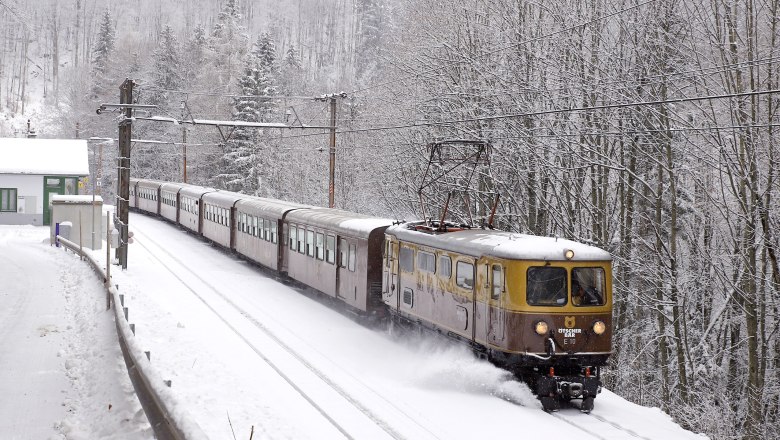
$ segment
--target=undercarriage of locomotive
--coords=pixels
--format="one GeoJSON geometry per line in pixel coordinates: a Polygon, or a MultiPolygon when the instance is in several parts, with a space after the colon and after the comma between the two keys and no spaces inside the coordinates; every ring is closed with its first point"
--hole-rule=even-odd
{"type": "Polygon", "coordinates": [[[552,412],[559,410],[562,403],[568,403],[574,400],[581,400],[579,408],[583,413],[590,413],[594,406],[594,399],[601,391],[600,368],[596,367],[575,368],[567,367],[558,371],[553,367],[548,367],[547,372],[538,367],[530,371],[525,371],[517,376],[524,380],[538,397],[545,411],[552,412]]]}

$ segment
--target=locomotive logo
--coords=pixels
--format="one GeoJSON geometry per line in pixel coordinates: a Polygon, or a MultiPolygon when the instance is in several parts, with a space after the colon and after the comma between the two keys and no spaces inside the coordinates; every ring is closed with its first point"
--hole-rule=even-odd
{"type": "Polygon", "coordinates": [[[574,316],[566,316],[565,319],[565,327],[570,329],[575,327],[576,323],[576,317],[574,316]]]}

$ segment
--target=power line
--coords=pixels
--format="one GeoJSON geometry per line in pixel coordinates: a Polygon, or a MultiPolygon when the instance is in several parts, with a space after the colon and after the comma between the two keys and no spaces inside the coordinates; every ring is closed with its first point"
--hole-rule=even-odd
{"type": "MultiPolygon", "coordinates": [[[[534,112],[509,114],[470,118],[456,120],[433,122],[417,122],[404,125],[359,128],[355,129],[337,131],[337,134],[357,133],[364,132],[392,130],[422,127],[434,127],[465,123],[539,116],[564,113],[625,108],[629,107],[646,106],[707,100],[720,99],[780,93],[780,89],[768,90],[720,95],[714,95],[663,100],[610,104],[588,107],[580,107],[558,110],[546,110],[534,112]]],[[[328,132],[295,135],[286,137],[286,139],[324,135],[328,132]]]]}

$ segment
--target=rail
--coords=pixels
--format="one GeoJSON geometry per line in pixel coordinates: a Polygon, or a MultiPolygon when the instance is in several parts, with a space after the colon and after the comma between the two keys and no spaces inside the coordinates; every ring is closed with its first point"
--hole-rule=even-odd
{"type": "Polygon", "coordinates": [[[89,262],[92,268],[102,279],[108,295],[108,305],[113,304],[117,334],[129,375],[136,393],[158,440],[204,440],[208,438],[197,423],[191,419],[184,409],[179,406],[168,387],[153,368],[147,355],[136,342],[134,338],[134,330],[128,322],[123,300],[116,287],[111,285],[104,269],[91,254],[82,250],[79,245],[57,235],[56,239],[61,244],[89,262]]]}

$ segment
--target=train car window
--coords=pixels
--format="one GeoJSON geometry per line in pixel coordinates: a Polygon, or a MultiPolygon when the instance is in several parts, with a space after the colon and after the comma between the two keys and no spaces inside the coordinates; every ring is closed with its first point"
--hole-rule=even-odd
{"type": "Polygon", "coordinates": [[[346,239],[340,237],[339,242],[339,266],[346,269],[348,260],[347,256],[348,248],[348,243],[346,239]]]}
{"type": "Polygon", "coordinates": [[[307,230],[306,239],[306,245],[307,255],[311,257],[315,257],[314,238],[314,232],[312,231],[307,230]]]}
{"type": "Polygon", "coordinates": [[[260,233],[260,226],[258,217],[254,217],[253,215],[253,234],[255,237],[259,237],[260,233]]]}
{"type": "Polygon", "coordinates": [[[303,227],[299,227],[298,234],[298,242],[297,249],[299,253],[304,254],[305,252],[305,230],[303,227]]]}
{"type": "Polygon", "coordinates": [[[414,271],[413,262],[414,250],[405,246],[401,246],[399,260],[399,265],[402,272],[406,272],[410,273],[414,271]]]}
{"type": "Polygon", "coordinates": [[[417,255],[417,260],[418,268],[422,271],[428,272],[435,273],[435,255],[431,253],[420,251],[417,255]]]}
{"type": "Polygon", "coordinates": [[[492,265],[492,288],[491,297],[494,301],[500,299],[500,296],[503,291],[503,273],[502,266],[498,265],[492,265]]]}
{"type": "Polygon", "coordinates": [[[289,246],[291,250],[295,250],[296,249],[297,237],[297,228],[296,226],[291,224],[288,228],[289,232],[289,246]]]}
{"type": "Polygon", "coordinates": [[[266,219],[263,219],[263,228],[264,240],[269,241],[271,240],[270,231],[270,221],[266,219]]]}
{"type": "Polygon", "coordinates": [[[348,258],[348,269],[353,272],[355,271],[356,255],[356,245],[352,244],[349,245],[348,258]]]}
{"type": "Polygon", "coordinates": [[[276,220],[270,221],[271,242],[275,244],[278,242],[278,224],[276,220]]]}
{"type": "Polygon", "coordinates": [[[335,256],[336,254],[335,249],[335,245],[336,241],[335,236],[331,235],[326,235],[326,247],[325,251],[326,253],[326,262],[331,264],[335,264],[335,256]]]}
{"type": "Polygon", "coordinates": [[[473,289],[474,283],[474,265],[470,263],[462,261],[458,261],[456,265],[456,284],[461,287],[467,289],[473,289]]]}
{"type": "Polygon", "coordinates": [[[606,287],[605,276],[603,268],[594,267],[592,268],[574,268],[572,271],[572,303],[576,306],[591,306],[604,305],[606,294],[606,287]]]}
{"type": "Polygon", "coordinates": [[[546,306],[564,306],[567,302],[567,274],[565,269],[560,267],[538,266],[536,267],[530,267],[527,272],[526,300],[529,305],[546,306]]]}
{"type": "Polygon", "coordinates": [[[322,233],[316,233],[316,258],[319,260],[323,260],[325,255],[324,242],[324,234],[322,233]]]}
{"type": "Polygon", "coordinates": [[[441,278],[446,279],[450,279],[452,274],[452,263],[450,257],[446,256],[440,256],[439,261],[439,274],[441,278]]]}

